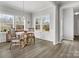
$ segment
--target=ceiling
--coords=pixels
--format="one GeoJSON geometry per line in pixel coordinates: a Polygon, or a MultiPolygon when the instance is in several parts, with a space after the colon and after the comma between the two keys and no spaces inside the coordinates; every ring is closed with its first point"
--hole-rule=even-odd
{"type": "Polygon", "coordinates": [[[68,2],[70,1],[55,1],[56,4],[59,5],[70,3],[72,1],[68,2]]]}
{"type": "MultiPolygon", "coordinates": [[[[46,1],[24,1],[24,11],[31,12],[35,12],[40,10],[43,9],[50,7],[52,4],[50,2],[46,1]]],[[[9,7],[20,10],[23,10],[23,1],[3,1],[5,2],[1,1],[0,4],[1,5],[5,7],[9,7]]]]}
{"type": "MultiPolygon", "coordinates": [[[[52,6],[52,2],[54,2],[58,5],[61,5],[73,2],[74,1],[49,1],[51,2],[47,1],[24,1],[24,11],[27,12],[35,12],[40,10],[43,9],[47,8],[52,6]]],[[[5,7],[12,8],[18,10],[22,10],[23,12],[23,1],[0,1],[0,5],[4,6],[5,7]]]]}
{"type": "Polygon", "coordinates": [[[72,7],[74,8],[74,13],[78,13],[79,15],[79,7],[79,1],[56,1],[56,4],[61,5],[62,5],[66,4],[64,5],[69,4],[71,3],[74,4],[77,6],[72,7]],[[75,4],[78,4],[78,5],[77,5],[75,4]]]}

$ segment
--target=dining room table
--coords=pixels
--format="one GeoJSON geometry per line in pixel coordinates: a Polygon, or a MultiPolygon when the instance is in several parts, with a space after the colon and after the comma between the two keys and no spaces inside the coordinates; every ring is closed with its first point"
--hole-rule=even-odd
{"type": "Polygon", "coordinates": [[[34,32],[28,31],[26,35],[25,36],[24,32],[16,32],[16,37],[19,38],[20,42],[20,44],[22,48],[26,46],[30,43],[33,43],[31,42],[33,38],[34,40],[33,40],[35,44],[35,38],[34,32]],[[29,34],[30,34],[30,35],[29,36],[29,34]],[[29,43],[29,41],[30,41],[30,42],[29,43]]]}

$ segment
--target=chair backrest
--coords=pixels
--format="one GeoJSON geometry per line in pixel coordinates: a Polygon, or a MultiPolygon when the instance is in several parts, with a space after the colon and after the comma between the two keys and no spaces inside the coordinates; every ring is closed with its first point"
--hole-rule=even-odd
{"type": "Polygon", "coordinates": [[[34,28],[29,28],[28,32],[29,31],[30,32],[34,32],[34,28]]]}
{"type": "Polygon", "coordinates": [[[28,33],[27,36],[29,37],[33,37],[34,35],[34,33],[28,33]]]}
{"type": "Polygon", "coordinates": [[[16,34],[15,29],[11,29],[11,35],[12,37],[16,37],[16,34]]]}

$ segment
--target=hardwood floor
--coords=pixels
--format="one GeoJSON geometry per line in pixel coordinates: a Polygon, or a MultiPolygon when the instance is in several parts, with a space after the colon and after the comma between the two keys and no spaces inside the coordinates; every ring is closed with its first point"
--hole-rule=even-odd
{"type": "Polygon", "coordinates": [[[70,41],[64,40],[63,40],[62,44],[58,44],[54,46],[52,43],[52,42],[47,41],[43,40],[36,39],[36,44],[35,45],[31,45],[27,46],[26,47],[21,49],[20,48],[19,49],[17,45],[16,47],[14,46],[11,51],[9,48],[9,43],[0,43],[0,58],[62,58],[60,57],[65,58],[69,58],[67,57],[72,58],[70,57],[75,58],[79,57],[79,40],[70,41]]]}

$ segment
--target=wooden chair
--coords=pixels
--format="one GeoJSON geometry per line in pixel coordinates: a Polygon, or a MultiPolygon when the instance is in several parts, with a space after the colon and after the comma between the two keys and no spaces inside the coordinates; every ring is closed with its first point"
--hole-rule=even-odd
{"type": "Polygon", "coordinates": [[[25,32],[21,35],[20,40],[21,38],[20,42],[21,40],[21,46],[22,48],[26,46],[28,44],[27,37],[27,31],[23,31],[25,32]]]}
{"type": "Polygon", "coordinates": [[[11,41],[11,32],[9,30],[6,34],[6,41],[9,42],[11,41]]]}
{"type": "Polygon", "coordinates": [[[27,41],[28,45],[29,44],[29,40],[31,44],[33,40],[35,45],[35,37],[34,33],[28,33],[27,36],[28,43],[27,41]]]}
{"type": "Polygon", "coordinates": [[[27,35],[26,34],[22,34],[20,40],[21,38],[20,43],[21,41],[21,46],[22,48],[26,46],[24,45],[27,45],[27,35]]]}
{"type": "Polygon", "coordinates": [[[13,47],[11,46],[18,45],[20,46],[20,36],[16,36],[16,32],[13,32],[9,31],[8,33],[10,34],[6,34],[8,39],[10,39],[6,41],[10,41],[10,49],[13,47]]]}
{"type": "Polygon", "coordinates": [[[20,41],[20,36],[11,36],[10,48],[10,50],[13,46],[18,45],[20,47],[21,46],[20,41]]]}
{"type": "Polygon", "coordinates": [[[29,33],[30,32],[34,32],[34,28],[28,28],[29,33]]]}

